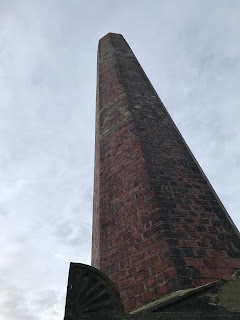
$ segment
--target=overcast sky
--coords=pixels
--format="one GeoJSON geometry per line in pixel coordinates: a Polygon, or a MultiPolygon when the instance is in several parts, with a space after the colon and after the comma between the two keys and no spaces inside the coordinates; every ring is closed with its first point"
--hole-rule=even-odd
{"type": "Polygon", "coordinates": [[[222,0],[175,0],[123,0],[119,1],[107,0],[43,0],[39,1],[17,0],[0,0],[0,223],[1,227],[0,240],[1,249],[0,266],[0,320],[59,320],[63,318],[68,271],[70,261],[90,264],[93,184],[96,66],[98,40],[108,32],[121,33],[128,42],[169,112],[238,228],[240,227],[240,175],[239,171],[240,153],[240,89],[240,0],[222,0]]]}

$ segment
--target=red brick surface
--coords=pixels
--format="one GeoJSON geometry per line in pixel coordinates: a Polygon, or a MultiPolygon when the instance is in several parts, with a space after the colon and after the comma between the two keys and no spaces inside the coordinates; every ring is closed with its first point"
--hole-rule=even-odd
{"type": "Polygon", "coordinates": [[[154,300],[169,292],[195,286],[213,281],[231,274],[240,267],[240,257],[239,234],[228,215],[184,141],[131,50],[121,35],[109,34],[100,40],[98,52],[98,72],[96,126],[95,175],[94,196],[92,264],[106,273],[119,288],[126,310],[132,309],[154,300]]]}

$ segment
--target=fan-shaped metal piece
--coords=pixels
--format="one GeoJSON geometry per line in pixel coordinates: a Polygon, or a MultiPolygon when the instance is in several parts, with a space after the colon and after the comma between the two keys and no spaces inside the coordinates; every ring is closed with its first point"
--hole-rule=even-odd
{"type": "Polygon", "coordinates": [[[104,313],[120,315],[124,313],[124,309],[117,289],[110,279],[104,274],[96,268],[80,263],[71,263],[69,273],[65,312],[65,320],[72,319],[81,314],[98,313],[104,313]]]}

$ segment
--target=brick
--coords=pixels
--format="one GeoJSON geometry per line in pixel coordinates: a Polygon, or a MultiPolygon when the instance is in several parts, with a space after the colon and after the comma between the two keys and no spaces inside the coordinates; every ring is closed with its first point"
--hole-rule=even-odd
{"type": "Polygon", "coordinates": [[[182,247],[190,247],[195,248],[193,247],[198,247],[198,246],[195,240],[183,240],[180,242],[182,247]]]}
{"type": "Polygon", "coordinates": [[[142,303],[148,302],[152,301],[154,297],[153,292],[145,292],[141,294],[138,298],[139,302],[142,303]]]}
{"type": "Polygon", "coordinates": [[[138,271],[145,269],[147,269],[158,262],[159,261],[159,257],[156,255],[154,256],[153,256],[147,259],[140,261],[137,265],[137,270],[140,270],[138,271]]]}
{"type": "Polygon", "coordinates": [[[166,248],[159,253],[159,255],[161,259],[161,261],[163,261],[171,257],[171,253],[169,247],[166,248]]]}
{"type": "Polygon", "coordinates": [[[124,304],[126,312],[127,310],[128,312],[131,308],[131,310],[136,308],[136,299],[130,299],[126,300],[124,304]]]}
{"type": "Polygon", "coordinates": [[[110,277],[113,282],[117,282],[121,280],[126,278],[127,272],[126,270],[122,270],[118,272],[110,276],[110,277]]]}
{"type": "Polygon", "coordinates": [[[161,243],[158,243],[154,244],[148,248],[147,249],[147,255],[151,255],[159,252],[162,250],[162,245],[161,243]]]}
{"type": "Polygon", "coordinates": [[[164,295],[168,293],[169,292],[168,287],[166,284],[162,284],[164,285],[159,286],[154,289],[154,291],[156,298],[159,298],[164,295]]]}
{"type": "Polygon", "coordinates": [[[135,245],[135,247],[137,251],[148,248],[150,246],[154,243],[154,240],[151,238],[148,239],[139,243],[135,245]]]}
{"type": "Polygon", "coordinates": [[[156,282],[157,284],[156,278],[151,278],[145,281],[145,285],[147,290],[151,290],[155,288],[156,286],[156,282]]]}
{"type": "Polygon", "coordinates": [[[119,283],[120,290],[121,290],[131,287],[134,283],[133,277],[128,277],[128,278],[121,280],[119,283]]]}
{"type": "Polygon", "coordinates": [[[144,284],[142,283],[140,283],[138,284],[133,287],[133,291],[134,295],[137,295],[142,293],[143,291],[144,293],[145,287],[144,289],[144,284]]]}
{"type": "Polygon", "coordinates": [[[186,257],[185,260],[187,265],[190,266],[199,267],[203,266],[203,262],[202,259],[190,257],[186,257]]]}
{"type": "Polygon", "coordinates": [[[123,259],[120,264],[120,268],[121,270],[125,269],[130,266],[130,258],[125,258],[127,259],[123,259]]]}
{"type": "Polygon", "coordinates": [[[160,285],[164,285],[162,284],[166,283],[166,277],[165,279],[164,273],[160,273],[155,276],[157,285],[159,286],[160,285]]]}
{"type": "Polygon", "coordinates": [[[170,268],[172,269],[169,269],[165,271],[164,272],[164,278],[172,280],[170,279],[172,279],[176,277],[177,276],[176,271],[176,269],[174,268],[170,268]]]}
{"type": "Polygon", "coordinates": [[[131,263],[135,264],[137,262],[144,260],[146,255],[146,251],[144,250],[136,254],[131,256],[131,263]]]}
{"type": "Polygon", "coordinates": [[[164,261],[159,263],[151,268],[151,273],[152,275],[156,275],[157,274],[165,271],[173,266],[171,260],[166,260],[168,261],[164,261]]]}
{"type": "Polygon", "coordinates": [[[139,272],[135,274],[134,278],[134,282],[137,283],[142,281],[148,278],[149,276],[149,272],[148,270],[144,270],[144,271],[139,272]]]}

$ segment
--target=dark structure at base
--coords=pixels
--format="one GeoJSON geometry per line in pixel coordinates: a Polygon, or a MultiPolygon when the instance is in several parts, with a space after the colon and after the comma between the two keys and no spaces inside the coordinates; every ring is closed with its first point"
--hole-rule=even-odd
{"type": "Polygon", "coordinates": [[[240,271],[229,277],[193,289],[181,290],[165,295],[160,299],[135,310],[128,314],[124,314],[123,307],[119,294],[114,284],[101,272],[95,268],[85,265],[77,263],[71,263],[70,267],[65,316],[64,320],[80,320],[84,319],[95,320],[108,320],[113,319],[117,320],[130,319],[139,319],[146,320],[151,319],[174,320],[182,320],[186,319],[197,320],[214,319],[223,320],[228,319],[235,320],[240,319],[240,271]]]}
{"type": "Polygon", "coordinates": [[[96,314],[106,316],[122,315],[124,313],[124,309],[120,299],[120,296],[118,290],[109,278],[101,272],[95,268],[81,263],[71,263],[69,273],[65,312],[65,320],[80,320],[82,315],[92,315],[96,314]]]}

